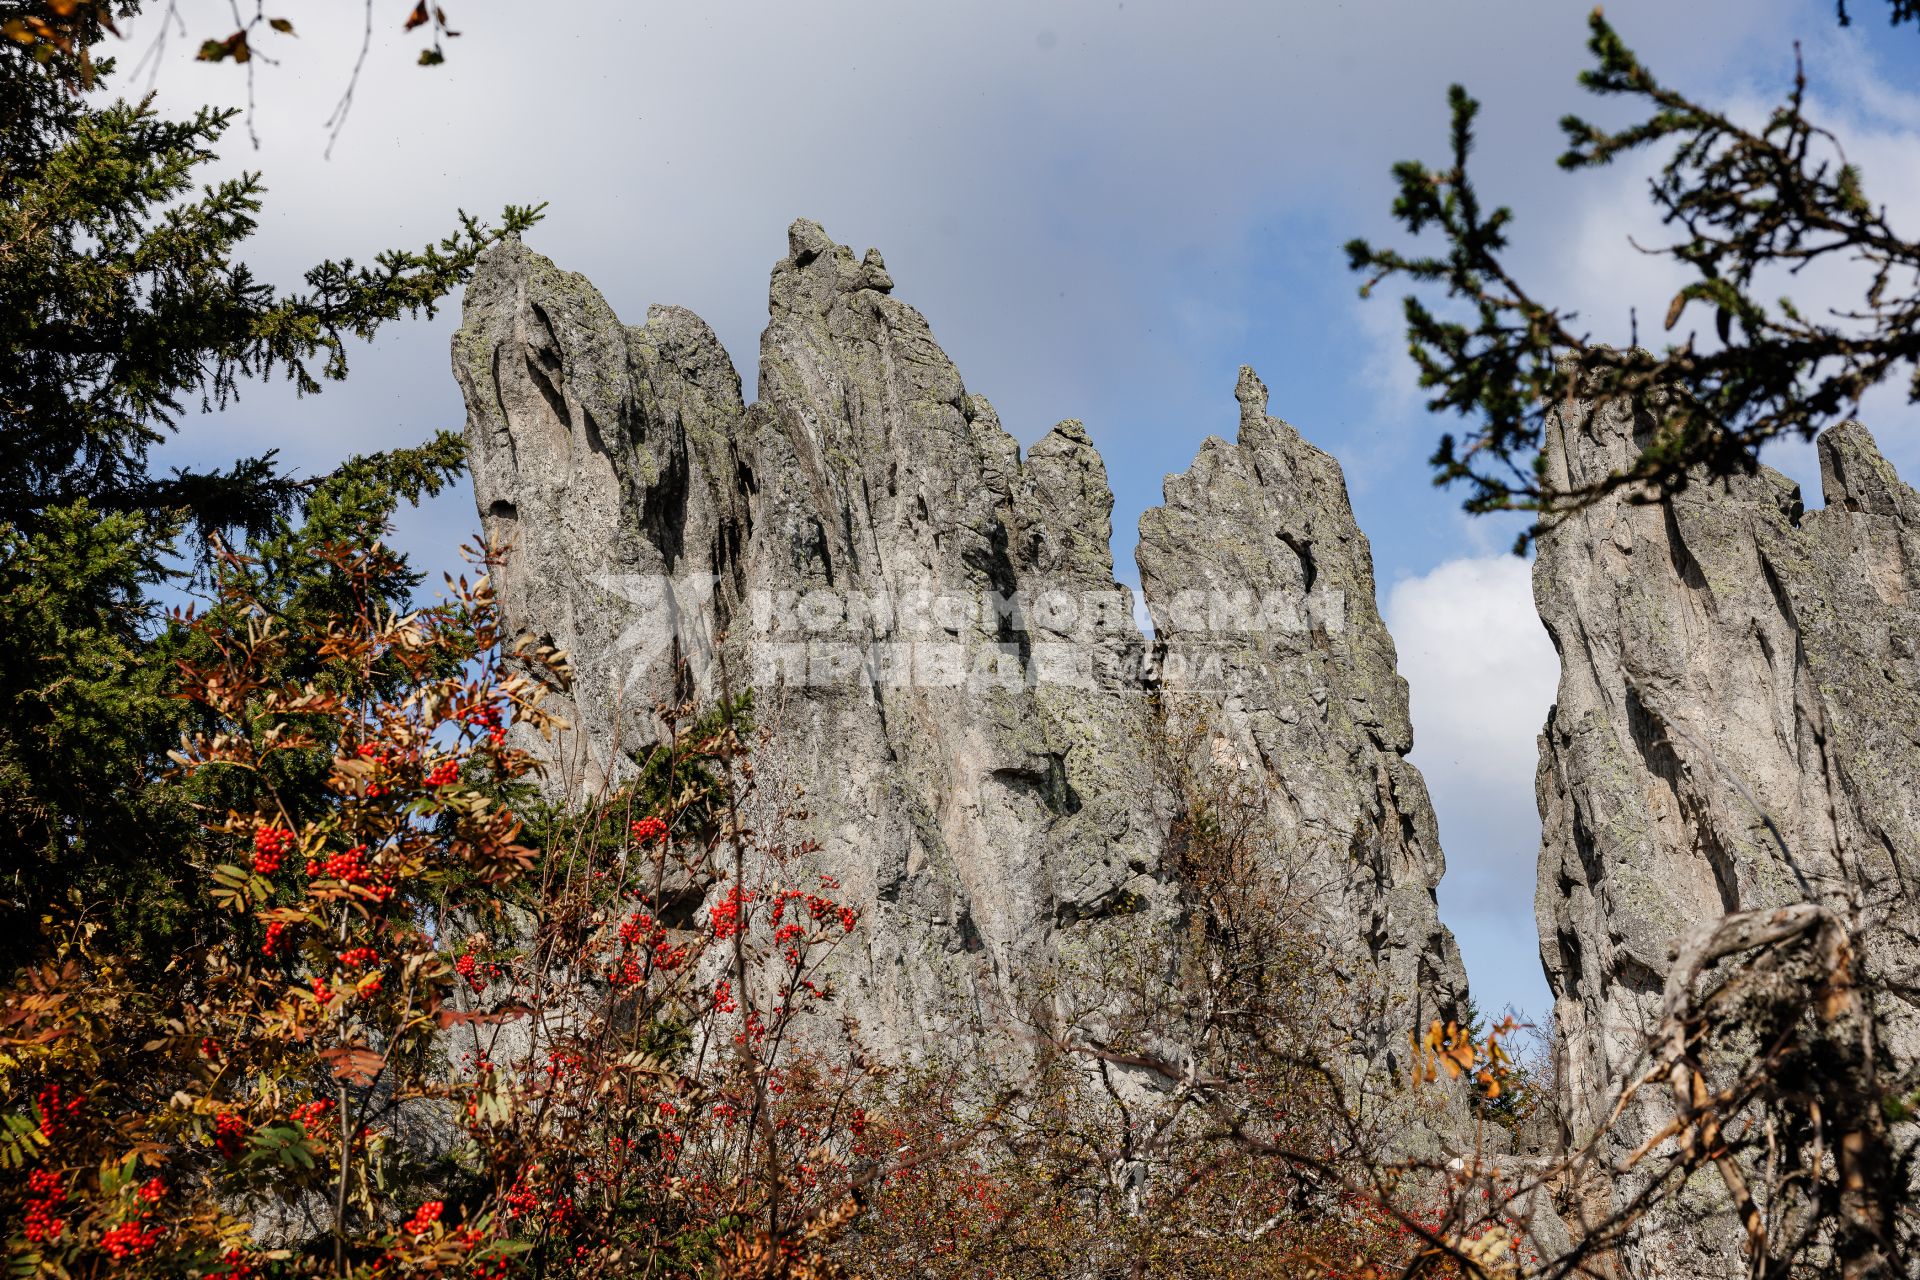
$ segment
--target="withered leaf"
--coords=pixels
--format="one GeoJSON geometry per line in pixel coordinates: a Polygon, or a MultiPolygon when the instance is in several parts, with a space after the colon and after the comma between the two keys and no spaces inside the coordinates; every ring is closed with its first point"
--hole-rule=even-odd
{"type": "Polygon", "coordinates": [[[370,1085],[386,1064],[384,1055],[363,1046],[344,1046],[322,1051],[319,1056],[328,1064],[334,1078],[358,1086],[370,1085]]]}

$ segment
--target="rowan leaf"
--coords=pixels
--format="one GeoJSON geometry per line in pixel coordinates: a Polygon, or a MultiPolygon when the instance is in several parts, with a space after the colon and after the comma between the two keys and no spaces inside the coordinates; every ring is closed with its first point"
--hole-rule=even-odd
{"type": "Polygon", "coordinates": [[[322,1051],[319,1056],[327,1063],[333,1077],[353,1085],[365,1087],[378,1077],[386,1062],[385,1055],[364,1046],[345,1046],[322,1051]]]}

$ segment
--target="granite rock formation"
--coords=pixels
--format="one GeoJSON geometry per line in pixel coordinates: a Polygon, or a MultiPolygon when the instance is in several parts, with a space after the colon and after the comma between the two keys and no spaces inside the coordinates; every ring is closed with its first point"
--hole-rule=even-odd
{"type": "Polygon", "coordinates": [[[1251,369],[1242,367],[1236,392],[1241,414],[1237,443],[1207,438],[1189,472],[1165,480],[1165,504],[1143,514],[1137,557],[1159,651],[1165,715],[1205,722],[1206,752],[1255,780],[1273,839],[1289,856],[1302,888],[1355,945],[1334,952],[1345,979],[1370,978],[1370,998],[1383,1009],[1375,1024],[1414,1028],[1451,1015],[1465,994],[1462,966],[1451,935],[1437,920],[1433,895],[1445,865],[1425,781],[1406,758],[1413,745],[1406,682],[1397,674],[1394,644],[1378,612],[1369,544],[1355,522],[1339,465],[1286,422],[1267,416],[1268,391],[1251,369]]]}
{"type": "MultiPolygon", "coordinates": [[[[1816,899],[1861,919],[1867,972],[1911,992],[1920,956],[1913,945],[1920,861],[1920,497],[1897,478],[1863,426],[1848,422],[1819,438],[1825,508],[1807,511],[1793,482],[1771,470],[1697,482],[1658,504],[1612,499],[1568,516],[1541,537],[1533,581],[1538,607],[1563,661],[1558,697],[1544,731],[1537,787],[1543,830],[1536,901],[1541,945],[1563,1048],[1560,1100],[1570,1141],[1582,1145],[1603,1126],[1624,1085],[1644,1063],[1645,1035],[1656,1015],[1674,944],[1688,926],[1734,911],[1816,899]]],[[[1548,482],[1569,487],[1596,479],[1636,458],[1657,418],[1648,407],[1569,403],[1549,417],[1548,482]]],[[[1654,1277],[1746,1275],[1728,1221],[1673,1229],[1629,1249],[1630,1274],[1654,1277]]],[[[1604,1154],[1618,1160],[1659,1128],[1667,1114],[1657,1090],[1645,1091],[1603,1141],[1604,1154]]],[[[1920,1052],[1920,1015],[1891,998],[1881,1004],[1886,1049],[1906,1065],[1920,1052]]],[[[1716,1188],[1702,1185],[1696,1202],[1710,1209],[1716,1188]]]]}
{"type": "Polygon", "coordinates": [[[546,748],[554,790],[583,796],[620,779],[630,750],[652,739],[657,705],[752,687],[769,742],[756,761],[762,798],[801,794],[819,859],[865,910],[867,947],[845,975],[850,996],[878,1047],[909,1050],[966,1022],[990,1033],[1063,996],[1046,982],[1076,937],[1114,924],[1174,929],[1179,909],[1169,850],[1181,816],[1166,777],[1167,705],[1209,702],[1220,730],[1216,752],[1269,787],[1275,821],[1328,884],[1325,926],[1353,973],[1405,997],[1377,1038],[1396,1044],[1418,1017],[1453,1013],[1466,987],[1457,954],[1434,909],[1441,859],[1425,790],[1410,764],[1405,688],[1374,602],[1370,559],[1334,461],[1264,414],[1264,388],[1243,372],[1241,444],[1208,443],[1191,474],[1168,480],[1167,505],[1143,521],[1140,560],[1148,607],[1164,617],[1158,656],[1204,643],[1218,648],[1225,680],[1162,690],[1128,590],[1113,579],[1106,469],[1081,424],[1064,421],[1023,454],[985,399],[969,393],[919,313],[899,300],[878,252],[860,257],[801,220],[773,274],[753,405],[710,329],[684,309],[653,307],[644,326],[624,326],[592,286],[511,240],[488,251],[469,290],[453,363],[466,399],[475,495],[488,537],[511,548],[495,579],[508,626],[569,652],[576,678],[563,712],[576,728],[546,748]],[[1264,592],[1286,625],[1205,636],[1173,606],[1182,589],[1264,592]]]}

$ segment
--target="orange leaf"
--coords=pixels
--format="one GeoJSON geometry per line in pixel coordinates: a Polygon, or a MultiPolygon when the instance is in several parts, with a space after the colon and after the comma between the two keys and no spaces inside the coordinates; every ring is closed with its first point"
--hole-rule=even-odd
{"type": "Polygon", "coordinates": [[[1681,315],[1688,300],[1684,292],[1675,295],[1671,302],[1665,318],[1664,328],[1670,330],[1674,327],[1681,315]]]}
{"type": "Polygon", "coordinates": [[[429,8],[425,0],[420,0],[406,21],[404,29],[409,31],[427,23],[430,19],[429,8]]]}
{"type": "Polygon", "coordinates": [[[319,1056],[329,1064],[333,1077],[360,1086],[371,1084],[383,1068],[386,1060],[384,1055],[362,1046],[351,1046],[324,1050],[319,1056]]]}
{"type": "Polygon", "coordinates": [[[490,1013],[471,1013],[443,1007],[437,1011],[437,1020],[441,1028],[470,1024],[487,1025],[496,1025],[528,1015],[532,1012],[530,1007],[523,1005],[511,1005],[490,1013]]]}

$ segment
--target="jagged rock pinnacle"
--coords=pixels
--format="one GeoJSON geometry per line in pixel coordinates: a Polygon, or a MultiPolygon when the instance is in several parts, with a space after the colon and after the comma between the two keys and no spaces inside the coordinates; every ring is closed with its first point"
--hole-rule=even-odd
{"type": "Polygon", "coordinates": [[[688,311],[655,307],[642,327],[624,327],[591,286],[516,243],[490,250],[471,285],[454,363],[467,401],[476,497],[489,536],[511,544],[497,581],[506,621],[572,653],[571,732],[551,747],[550,788],[576,797],[619,782],[663,702],[715,697],[722,668],[754,687],[767,742],[757,763],[761,800],[773,809],[803,793],[806,837],[870,922],[865,951],[841,976],[875,1047],[910,1052],[962,1027],[1011,1043],[1038,1003],[1066,1025],[1102,1006],[1111,993],[1072,970],[1090,938],[1173,938],[1181,888],[1171,852],[1184,800],[1169,775],[1167,739],[1212,709],[1237,761],[1273,793],[1274,859],[1293,859],[1328,884],[1327,943],[1358,990],[1400,993],[1354,1015],[1369,1044],[1400,1044],[1417,1018],[1458,1008],[1465,980],[1432,898],[1442,862],[1424,789],[1410,764],[1405,691],[1375,605],[1371,562],[1335,462],[1265,413],[1265,387],[1241,371],[1241,444],[1207,443],[1188,478],[1169,478],[1167,508],[1142,523],[1141,566],[1150,602],[1190,587],[1266,597],[1268,636],[1167,622],[1160,640],[1192,650],[1217,639],[1222,684],[1173,680],[1163,688],[1110,557],[1112,496],[1103,462],[1081,422],[1060,422],[1023,455],[985,398],[969,392],[920,313],[900,300],[878,251],[857,258],[812,221],[797,220],[771,276],[757,400],[748,406],[712,332],[688,311]],[[974,604],[922,630],[904,607],[917,595],[974,604]],[[961,679],[931,678],[921,663],[957,664],[961,679]],[[1013,663],[1014,680],[975,678],[1013,663]]]}

